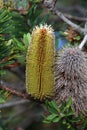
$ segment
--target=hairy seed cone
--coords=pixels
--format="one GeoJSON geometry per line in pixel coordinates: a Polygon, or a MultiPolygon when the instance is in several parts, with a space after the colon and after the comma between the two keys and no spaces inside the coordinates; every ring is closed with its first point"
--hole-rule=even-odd
{"type": "Polygon", "coordinates": [[[55,99],[58,103],[60,106],[62,101],[67,101],[71,96],[73,101],[72,106],[77,114],[82,113],[85,115],[86,115],[87,105],[87,61],[83,52],[82,52],[77,48],[65,48],[62,53],[57,54],[56,58],[55,67],[55,86],[56,90],[55,99]]]}
{"type": "Polygon", "coordinates": [[[36,26],[32,33],[30,45],[28,50],[26,60],[27,64],[26,65],[26,88],[28,93],[36,99],[40,99],[41,100],[46,98],[50,98],[53,94],[54,88],[54,73],[53,69],[54,59],[54,35],[53,30],[50,26],[44,25],[45,26],[40,25],[40,27],[36,26]]]}

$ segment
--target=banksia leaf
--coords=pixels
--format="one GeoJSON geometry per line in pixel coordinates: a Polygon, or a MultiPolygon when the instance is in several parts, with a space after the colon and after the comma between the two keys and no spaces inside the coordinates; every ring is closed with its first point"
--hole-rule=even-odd
{"type": "Polygon", "coordinates": [[[85,112],[87,109],[87,61],[83,52],[80,51],[79,48],[65,48],[62,53],[57,54],[56,58],[55,67],[55,86],[56,90],[55,95],[55,100],[57,101],[58,105],[61,105],[62,101],[67,101],[71,96],[72,98],[72,106],[77,114],[82,113],[85,115],[87,113],[85,112]]]}
{"type": "Polygon", "coordinates": [[[50,26],[44,25],[45,26],[40,25],[40,27],[38,26],[35,27],[32,33],[30,45],[28,49],[28,50],[26,58],[26,87],[28,94],[29,94],[35,98],[38,99],[43,100],[41,99],[49,98],[53,95],[54,87],[53,89],[54,83],[54,73],[53,69],[54,59],[54,34],[53,30],[50,26]]]}

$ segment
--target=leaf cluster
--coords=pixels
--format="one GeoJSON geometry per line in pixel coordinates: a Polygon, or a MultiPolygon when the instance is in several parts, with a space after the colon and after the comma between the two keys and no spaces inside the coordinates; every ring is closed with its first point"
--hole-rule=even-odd
{"type": "Polygon", "coordinates": [[[43,20],[41,15],[43,10],[38,8],[37,4],[33,4],[27,12],[27,13],[23,15],[18,12],[14,10],[11,11],[6,8],[1,9],[0,12],[0,75],[4,73],[4,68],[9,65],[14,64],[14,62],[21,62],[22,60],[22,64],[25,61],[26,51],[29,45],[30,33],[31,33],[34,26],[44,22],[47,20],[47,15],[43,20]]]}
{"type": "Polygon", "coordinates": [[[72,106],[72,98],[71,98],[66,102],[62,102],[62,105],[61,106],[57,106],[59,105],[55,102],[57,101],[46,101],[46,107],[49,113],[49,115],[45,117],[43,122],[46,123],[58,123],[58,128],[60,128],[60,130],[66,129],[75,130],[77,129],[77,123],[78,125],[80,121],[81,123],[81,127],[85,127],[83,128],[87,127],[87,119],[81,115],[77,116],[75,116],[75,113],[71,106],[72,106]]]}
{"type": "MultiPolygon", "coordinates": [[[[7,44],[7,42],[11,37],[11,32],[10,31],[12,26],[11,25],[11,21],[12,23],[11,18],[11,17],[8,10],[7,9],[4,9],[0,10],[0,68],[4,68],[2,67],[10,63],[10,61],[9,57],[11,53],[11,49],[13,47],[8,45],[10,44],[7,44]]],[[[0,73],[2,73],[2,70],[0,70],[0,73]]]]}

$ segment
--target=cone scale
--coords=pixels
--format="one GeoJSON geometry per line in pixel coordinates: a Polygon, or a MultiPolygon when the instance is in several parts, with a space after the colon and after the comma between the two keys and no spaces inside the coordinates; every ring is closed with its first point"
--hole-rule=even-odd
{"type": "Polygon", "coordinates": [[[54,34],[53,30],[50,26],[44,25],[40,25],[35,27],[32,33],[30,45],[27,52],[26,61],[26,89],[28,94],[29,94],[36,99],[40,99],[41,100],[46,98],[50,98],[53,94],[54,88],[54,72],[53,68],[54,60],[54,34]]]}

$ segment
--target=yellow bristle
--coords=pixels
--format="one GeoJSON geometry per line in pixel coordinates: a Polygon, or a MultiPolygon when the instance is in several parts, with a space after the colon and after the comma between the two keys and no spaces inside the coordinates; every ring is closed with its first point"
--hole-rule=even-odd
{"type": "Polygon", "coordinates": [[[30,45],[28,49],[27,55],[26,58],[26,85],[27,93],[34,97],[34,98],[42,100],[42,99],[49,98],[53,95],[54,89],[54,72],[53,68],[54,60],[54,34],[53,30],[50,26],[44,25],[40,25],[40,27],[36,26],[33,31],[32,33],[30,45]]]}

